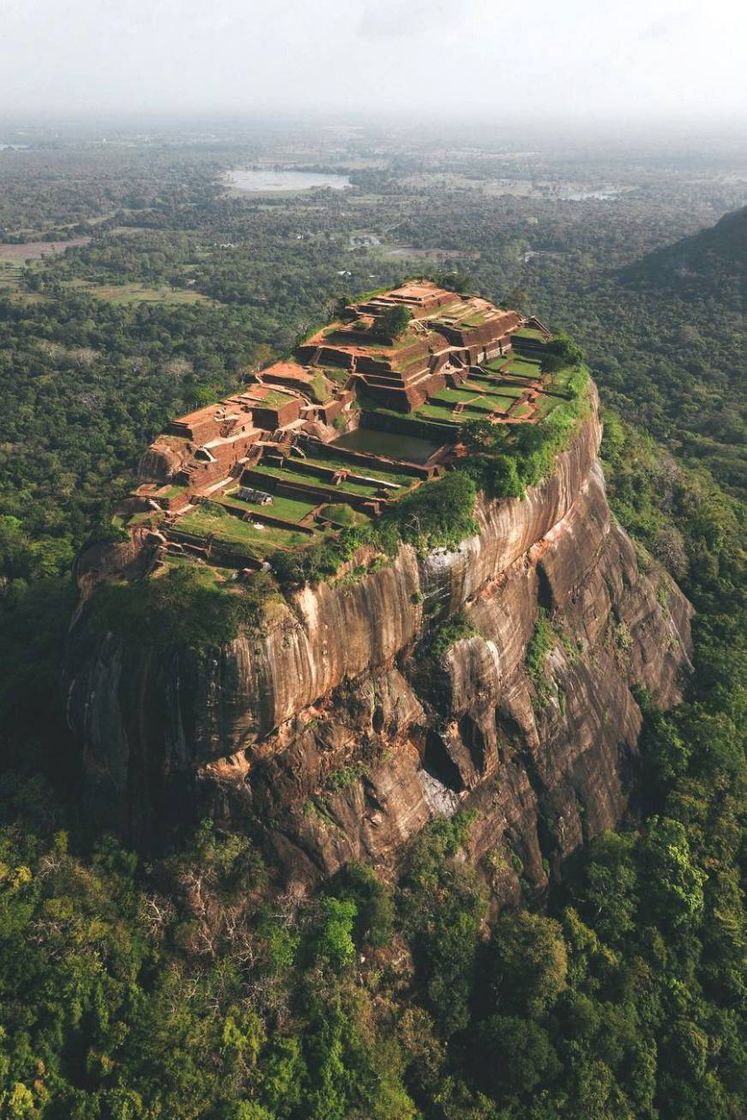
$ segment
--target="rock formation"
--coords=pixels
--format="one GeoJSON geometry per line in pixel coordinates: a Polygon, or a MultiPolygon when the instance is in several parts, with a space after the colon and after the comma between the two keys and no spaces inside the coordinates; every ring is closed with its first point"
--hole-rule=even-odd
{"type": "Polygon", "coordinates": [[[609,513],[597,452],[601,431],[595,408],[546,480],[521,499],[478,502],[479,532],[454,551],[437,550],[423,557],[404,544],[391,562],[358,578],[339,578],[274,604],[262,633],[243,633],[222,649],[202,654],[176,650],[166,656],[123,646],[112,636],[92,632],[84,605],[71,632],[67,673],[69,719],[84,744],[89,806],[99,817],[138,845],[160,842],[176,827],[210,815],[223,826],[255,834],[288,877],[311,879],[332,873],[347,860],[366,859],[386,873],[395,867],[407,842],[435,816],[476,809],[470,852],[500,902],[520,897],[521,879],[538,891],[585,838],[616,825],[625,813],[642,717],[633,690],[644,687],[662,708],[677,703],[689,664],[691,607],[670,579],[638,551],[609,513]],[[465,635],[435,655],[433,638],[457,617],[465,635]]]}

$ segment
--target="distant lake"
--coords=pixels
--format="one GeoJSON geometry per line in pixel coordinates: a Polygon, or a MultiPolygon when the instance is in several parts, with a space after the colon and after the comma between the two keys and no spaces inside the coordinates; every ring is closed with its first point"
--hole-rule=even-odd
{"type": "Polygon", "coordinates": [[[228,171],[226,178],[231,186],[241,191],[254,192],[301,191],[319,187],[341,190],[352,186],[349,177],[342,175],[286,170],[258,169],[228,171]]]}

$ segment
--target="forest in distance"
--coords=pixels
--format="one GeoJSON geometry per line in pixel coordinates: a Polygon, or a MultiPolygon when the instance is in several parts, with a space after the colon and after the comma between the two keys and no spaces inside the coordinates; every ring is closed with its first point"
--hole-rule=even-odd
{"type": "Polygon", "coordinates": [[[159,127],[146,137],[123,126],[102,137],[92,130],[0,129],[0,1066],[0,1116],[46,1120],[640,1120],[739,1120],[747,1108],[744,871],[745,616],[744,611],[744,289],[747,163],[735,144],[715,141],[702,151],[672,138],[531,138],[476,131],[278,126],[159,127]],[[77,594],[71,570],[82,548],[111,534],[111,505],[134,485],[140,455],[169,418],[228,394],[246,373],[285,353],[344,298],[419,275],[446,275],[573,336],[601,393],[605,429],[601,454],[612,511],[634,540],[641,564],[660,563],[694,604],[695,666],[684,704],[663,715],[644,693],[640,766],[625,827],[587,842],[541,899],[525,885],[522,907],[494,916],[484,885],[462,858],[475,819],[468,812],[430,824],[412,844],[394,882],[357,863],[309,893],[279,889],[274,868],[251,840],[204,824],[168,851],[142,856],[88,826],[79,809],[81,758],[65,717],[60,664],[77,594]],[[262,194],[229,190],[227,172],[252,167],[346,175],[351,187],[262,194]]]}

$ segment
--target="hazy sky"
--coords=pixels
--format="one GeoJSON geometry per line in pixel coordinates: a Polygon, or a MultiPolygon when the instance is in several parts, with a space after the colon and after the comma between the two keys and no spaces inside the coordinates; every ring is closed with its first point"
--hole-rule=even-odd
{"type": "Polygon", "coordinates": [[[13,116],[30,112],[111,111],[184,112],[293,110],[322,108],[343,115],[348,110],[463,115],[477,110],[498,120],[519,113],[598,118],[611,114],[633,118],[743,114],[747,108],[745,50],[747,39],[747,4],[742,0],[521,0],[0,0],[0,116],[13,116]]]}

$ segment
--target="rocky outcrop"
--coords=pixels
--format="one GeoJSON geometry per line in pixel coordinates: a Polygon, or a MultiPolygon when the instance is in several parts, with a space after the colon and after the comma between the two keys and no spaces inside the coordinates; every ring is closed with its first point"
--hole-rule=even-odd
{"type": "Polygon", "coordinates": [[[180,824],[209,813],[224,825],[257,834],[289,876],[312,877],[328,874],[350,859],[365,859],[385,870],[395,867],[407,841],[435,816],[475,809],[470,852],[501,901],[519,895],[522,880],[538,891],[585,838],[618,823],[625,811],[636,762],[641,716],[633,690],[645,687],[661,707],[676,703],[690,661],[689,605],[674,584],[649,560],[644,569],[630,540],[610,516],[597,454],[601,428],[594,410],[548,479],[522,499],[478,503],[479,532],[454,551],[438,550],[422,558],[405,545],[391,563],[361,577],[305,589],[287,604],[275,605],[262,634],[246,633],[211,655],[173,651],[167,658],[124,646],[87,626],[85,609],[72,630],[68,660],[69,720],[83,741],[91,809],[135,842],[152,843],[180,824]],[[432,654],[433,636],[457,614],[468,634],[437,657],[432,654]]]}

